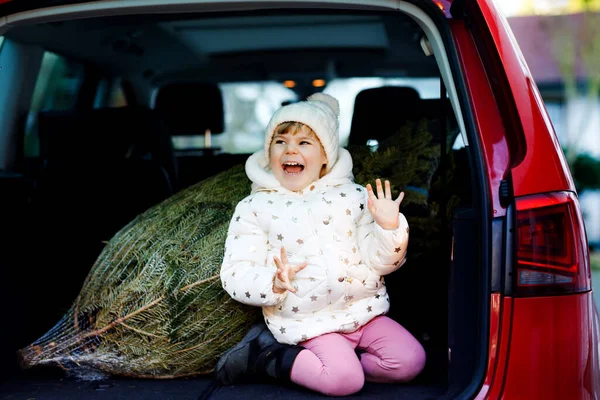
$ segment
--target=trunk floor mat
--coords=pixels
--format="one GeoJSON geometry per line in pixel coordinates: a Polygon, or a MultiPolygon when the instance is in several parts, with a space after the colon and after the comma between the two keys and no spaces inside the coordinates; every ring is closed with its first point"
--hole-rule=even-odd
{"type": "MultiPolygon", "coordinates": [[[[331,399],[331,398],[291,384],[267,382],[246,383],[223,387],[215,386],[211,377],[206,376],[194,378],[163,380],[115,378],[98,381],[82,381],[67,377],[45,376],[29,376],[25,375],[10,378],[0,383],[0,399],[22,400],[77,400],[81,399],[100,400],[138,400],[188,400],[207,399],[214,400],[251,399],[258,398],[262,400],[277,399],[295,400],[306,399],[331,399]]],[[[389,399],[412,400],[436,399],[446,391],[446,385],[416,384],[397,385],[366,383],[364,388],[357,394],[345,398],[352,399],[371,399],[384,400],[389,399]]]]}
{"type": "MultiPolygon", "coordinates": [[[[274,399],[296,400],[307,399],[332,399],[332,397],[319,394],[297,386],[281,384],[251,384],[237,385],[225,387],[218,387],[213,390],[211,396],[201,398],[210,400],[255,399],[267,400],[274,399]]],[[[366,383],[361,391],[353,395],[344,397],[344,399],[370,399],[385,400],[389,399],[402,400],[431,400],[441,397],[446,391],[446,387],[441,385],[408,384],[401,385],[366,383]]]]}

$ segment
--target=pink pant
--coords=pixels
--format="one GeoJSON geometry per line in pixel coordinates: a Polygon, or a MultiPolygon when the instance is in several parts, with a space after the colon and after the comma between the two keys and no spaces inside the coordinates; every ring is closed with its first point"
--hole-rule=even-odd
{"type": "Polygon", "coordinates": [[[423,369],[426,357],[424,350],[418,341],[403,327],[388,317],[381,316],[375,318],[355,332],[346,334],[330,333],[299,343],[308,350],[301,351],[295,359],[291,372],[291,380],[295,383],[326,395],[343,396],[358,392],[363,386],[365,381],[392,383],[408,382],[417,376],[423,369]],[[355,348],[364,351],[358,358],[355,352],[355,348]]]}

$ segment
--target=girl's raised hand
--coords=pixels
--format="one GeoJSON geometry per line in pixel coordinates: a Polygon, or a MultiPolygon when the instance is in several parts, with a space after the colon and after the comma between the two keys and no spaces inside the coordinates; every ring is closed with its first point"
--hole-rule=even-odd
{"type": "Polygon", "coordinates": [[[307,264],[306,262],[296,265],[290,264],[286,253],[283,246],[280,251],[281,259],[274,255],[274,261],[277,267],[276,278],[273,285],[273,291],[279,294],[285,292],[285,289],[295,294],[296,290],[291,283],[295,277],[296,273],[305,268],[307,264]]]}
{"type": "Polygon", "coordinates": [[[385,180],[385,193],[381,181],[382,180],[378,179],[376,181],[377,197],[374,192],[371,185],[367,183],[368,201],[368,208],[376,223],[386,230],[393,230],[398,228],[398,218],[400,210],[400,205],[404,197],[404,192],[401,192],[397,199],[393,200],[389,181],[385,180]]]}

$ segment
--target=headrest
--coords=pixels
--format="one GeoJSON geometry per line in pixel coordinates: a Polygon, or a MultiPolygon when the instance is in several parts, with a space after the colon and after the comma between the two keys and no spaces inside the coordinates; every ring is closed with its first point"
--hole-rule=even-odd
{"type": "Polygon", "coordinates": [[[122,107],[118,108],[105,108],[89,110],[49,111],[38,113],[38,127],[40,142],[40,157],[47,162],[76,162],[82,164],[106,161],[129,159],[154,159],[164,166],[170,176],[174,176],[175,170],[172,144],[163,122],[153,110],[143,107],[122,107]]]}
{"type": "Polygon", "coordinates": [[[224,113],[222,93],[218,85],[209,83],[193,83],[179,83],[167,85],[160,89],[156,98],[155,107],[164,119],[172,136],[195,135],[204,134],[206,129],[210,129],[211,133],[222,133],[224,129],[224,113]]]}
{"type": "Polygon", "coordinates": [[[40,154],[43,158],[60,159],[84,158],[105,159],[124,158],[129,150],[132,144],[144,147],[149,151],[160,135],[160,130],[164,128],[160,120],[149,109],[134,107],[123,107],[121,108],[105,108],[81,111],[50,111],[40,112],[38,120],[40,143],[40,154]]]}
{"type": "Polygon", "coordinates": [[[374,139],[380,141],[396,133],[406,121],[417,121],[423,118],[431,120],[437,119],[445,112],[449,111],[449,102],[445,99],[421,99],[418,93],[415,89],[407,87],[392,87],[388,86],[363,90],[356,96],[349,140],[349,145],[365,145],[369,139],[374,139]],[[442,111],[443,106],[448,108],[442,111]]]}

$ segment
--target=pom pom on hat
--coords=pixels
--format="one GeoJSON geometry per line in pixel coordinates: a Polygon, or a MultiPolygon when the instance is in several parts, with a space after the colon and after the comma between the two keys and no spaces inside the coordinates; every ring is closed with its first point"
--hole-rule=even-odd
{"type": "Polygon", "coordinates": [[[311,128],[319,139],[325,151],[328,161],[326,171],[329,172],[338,159],[339,147],[339,104],[338,100],[331,96],[323,93],[315,93],[308,97],[306,101],[302,101],[284,106],[275,112],[267,126],[264,149],[265,157],[268,165],[270,161],[269,149],[277,126],[285,122],[299,122],[311,128]]]}
{"type": "Polygon", "coordinates": [[[307,98],[307,101],[321,101],[329,105],[336,116],[339,116],[339,104],[338,100],[331,96],[324,93],[314,93],[307,98]]]}

